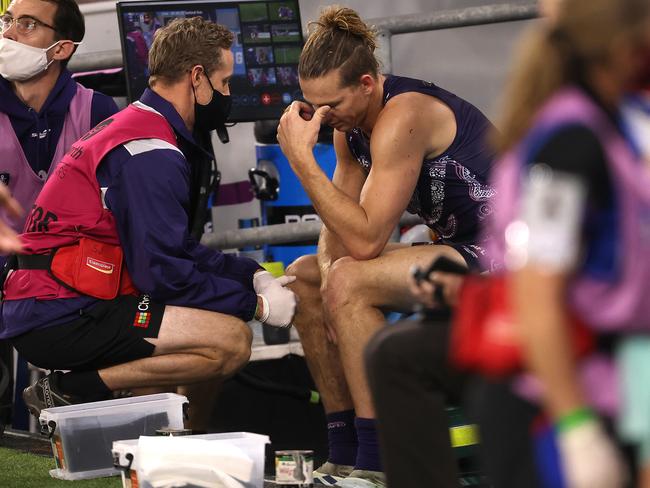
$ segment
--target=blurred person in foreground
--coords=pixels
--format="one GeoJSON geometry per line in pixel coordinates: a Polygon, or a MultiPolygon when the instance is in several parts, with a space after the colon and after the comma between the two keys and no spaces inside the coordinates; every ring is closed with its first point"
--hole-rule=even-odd
{"type": "MultiPolygon", "coordinates": [[[[481,424],[482,458],[494,486],[624,487],[629,475],[616,444],[636,444],[640,466],[648,466],[650,458],[646,375],[650,372],[647,332],[650,328],[650,311],[644,294],[650,281],[650,270],[644,257],[650,247],[647,230],[650,201],[650,175],[639,146],[638,133],[630,131],[621,111],[626,94],[637,92],[650,85],[650,3],[642,0],[567,0],[545,4],[550,20],[536,25],[523,46],[515,73],[508,90],[498,148],[503,155],[492,180],[497,190],[495,210],[484,233],[495,239],[487,255],[495,277],[504,279],[527,373],[503,376],[476,385],[471,398],[481,424]],[[576,318],[587,326],[593,346],[576,357],[576,318]],[[607,427],[617,422],[620,436],[613,436],[607,427]]],[[[467,379],[453,365],[442,375],[437,367],[447,362],[449,347],[426,342],[432,337],[432,323],[418,327],[382,331],[368,347],[369,378],[377,407],[384,460],[390,485],[391,469],[419,471],[424,484],[433,482],[432,464],[408,464],[408,454],[417,450],[433,457],[431,436],[399,434],[399,418],[390,406],[389,394],[413,405],[438,408],[441,400],[462,388],[467,379]],[[400,385],[398,378],[413,377],[412,370],[420,372],[419,385],[400,385]],[[424,441],[400,456],[398,450],[416,439],[424,441]]],[[[436,273],[428,278],[445,289],[444,297],[453,304],[464,279],[436,273]]],[[[415,290],[430,307],[441,305],[432,298],[433,286],[428,284],[415,290]]],[[[463,289],[456,313],[478,305],[463,300],[463,289]]],[[[448,472],[443,486],[456,486],[452,475],[448,472]]],[[[647,468],[642,468],[641,482],[648,486],[647,468]]],[[[447,340],[448,332],[437,334],[447,340]]]]}

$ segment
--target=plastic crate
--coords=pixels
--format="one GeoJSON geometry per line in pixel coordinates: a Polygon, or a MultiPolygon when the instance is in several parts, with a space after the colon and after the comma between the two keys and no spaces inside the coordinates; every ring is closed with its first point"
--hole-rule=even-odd
{"type": "Polygon", "coordinates": [[[68,480],[74,480],[117,475],[119,471],[114,468],[111,450],[114,441],[134,438],[143,435],[154,435],[157,430],[163,428],[183,428],[184,406],[188,402],[186,397],[170,393],[159,394],[50,408],[42,411],[39,420],[42,434],[49,436],[57,468],[50,471],[51,477],[68,480]]]}

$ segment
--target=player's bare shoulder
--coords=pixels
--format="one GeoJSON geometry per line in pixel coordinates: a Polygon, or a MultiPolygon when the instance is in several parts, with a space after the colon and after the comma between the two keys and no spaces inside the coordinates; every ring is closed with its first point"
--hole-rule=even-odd
{"type": "Polygon", "coordinates": [[[433,96],[423,93],[412,91],[398,94],[389,99],[385,105],[380,115],[380,118],[390,118],[405,114],[418,118],[421,122],[434,122],[443,120],[450,117],[454,119],[454,114],[450,107],[441,100],[433,96]]]}
{"type": "Polygon", "coordinates": [[[393,97],[386,103],[379,116],[373,134],[378,131],[394,134],[402,134],[401,138],[407,137],[405,131],[422,141],[427,155],[432,157],[444,151],[454,140],[456,133],[457,127],[455,114],[447,104],[435,97],[426,94],[415,92],[406,92],[393,97]]]}

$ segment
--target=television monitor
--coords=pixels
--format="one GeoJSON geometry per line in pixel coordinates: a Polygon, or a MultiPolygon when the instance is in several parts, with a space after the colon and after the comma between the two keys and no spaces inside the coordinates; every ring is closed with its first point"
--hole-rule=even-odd
{"type": "Polygon", "coordinates": [[[129,100],[137,100],[147,86],[148,74],[148,53],[156,30],[177,18],[200,16],[225,26],[235,34],[233,46],[235,65],[231,83],[232,109],[229,122],[244,122],[280,118],[283,109],[294,100],[302,99],[298,78],[298,62],[303,42],[298,0],[242,0],[236,1],[192,0],[186,1],[123,1],[117,3],[117,9],[129,100]]]}

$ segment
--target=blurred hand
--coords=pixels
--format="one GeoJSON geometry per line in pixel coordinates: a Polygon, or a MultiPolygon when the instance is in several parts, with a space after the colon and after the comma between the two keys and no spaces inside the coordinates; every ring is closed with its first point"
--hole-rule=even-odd
{"type": "MultiPolygon", "coordinates": [[[[5,254],[19,252],[22,250],[22,244],[16,232],[4,222],[0,221],[0,253],[5,254]]],[[[15,217],[19,217],[22,215],[23,211],[20,205],[11,195],[7,186],[3,184],[0,184],[0,207],[4,207],[9,215],[15,217]]]]}
{"type": "Polygon", "coordinates": [[[414,297],[427,308],[434,309],[445,305],[437,300],[435,296],[435,291],[436,287],[440,287],[446,304],[452,307],[455,306],[458,300],[460,289],[464,280],[464,276],[453,273],[434,271],[424,280],[417,281],[412,273],[408,276],[409,288],[414,297]]]}
{"type": "Polygon", "coordinates": [[[598,420],[592,420],[558,434],[558,445],[567,488],[623,488],[627,480],[627,470],[619,452],[602,428],[598,420]]]}

